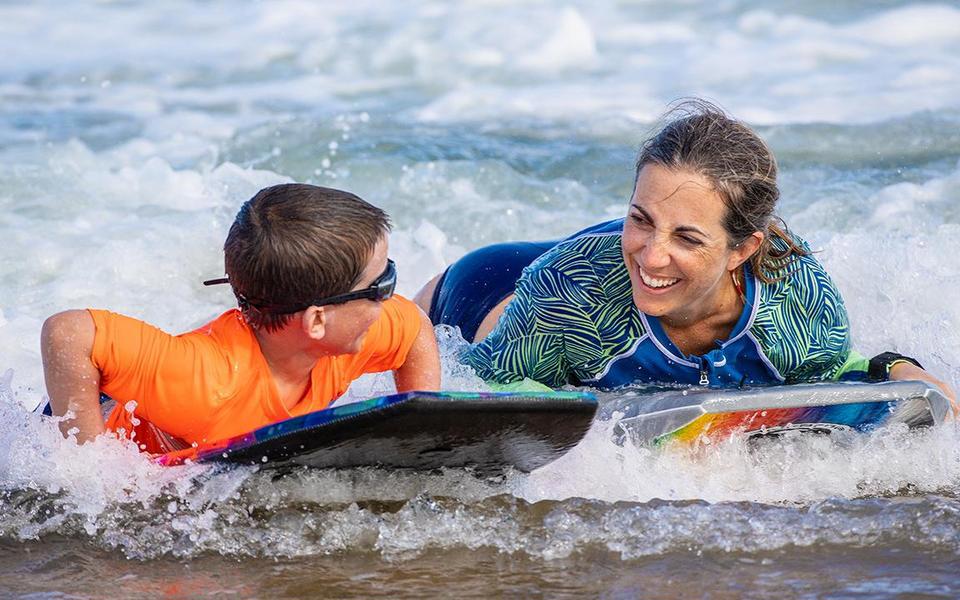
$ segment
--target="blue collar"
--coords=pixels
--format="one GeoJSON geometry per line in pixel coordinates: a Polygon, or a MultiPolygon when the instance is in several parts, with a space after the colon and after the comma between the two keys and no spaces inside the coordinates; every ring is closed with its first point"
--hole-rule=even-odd
{"type": "MultiPolygon", "coordinates": [[[[721,349],[737,340],[747,332],[752,324],[755,316],[758,300],[759,286],[748,261],[744,263],[745,305],[728,339],[724,341],[716,340],[721,349]]],[[[670,359],[688,366],[698,366],[700,357],[693,355],[685,357],[669,338],[663,328],[658,318],[640,312],[641,319],[658,349],[670,359]]]]}

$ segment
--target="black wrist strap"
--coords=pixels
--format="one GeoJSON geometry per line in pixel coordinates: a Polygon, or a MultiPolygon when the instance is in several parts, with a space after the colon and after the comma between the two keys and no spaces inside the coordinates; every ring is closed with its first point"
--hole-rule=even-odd
{"type": "Polygon", "coordinates": [[[889,377],[889,371],[893,363],[900,361],[908,362],[922,369],[923,367],[916,359],[894,352],[884,352],[874,357],[869,361],[868,376],[869,380],[886,381],[889,377]]]}

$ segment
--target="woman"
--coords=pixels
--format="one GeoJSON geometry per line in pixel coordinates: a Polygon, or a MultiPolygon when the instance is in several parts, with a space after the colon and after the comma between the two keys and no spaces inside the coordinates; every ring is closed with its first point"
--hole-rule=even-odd
{"type": "Polygon", "coordinates": [[[466,256],[428,284],[415,298],[435,322],[458,326],[468,340],[477,342],[463,358],[487,381],[507,384],[529,378],[551,387],[569,384],[608,388],[639,382],[668,382],[722,386],[865,378],[923,379],[949,389],[921,369],[915,360],[888,352],[869,362],[850,348],[849,323],[840,293],[804,242],[779,225],[773,211],[779,196],[776,162],[766,145],[752,130],[706,102],[691,100],[679,106],[663,129],[642,146],[637,162],[634,189],[626,218],[594,226],[560,242],[505,244],[480,249],[466,256]]]}

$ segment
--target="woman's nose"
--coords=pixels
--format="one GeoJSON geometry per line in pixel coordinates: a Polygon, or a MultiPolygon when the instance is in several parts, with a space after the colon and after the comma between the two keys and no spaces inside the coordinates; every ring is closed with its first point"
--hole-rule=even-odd
{"type": "Polygon", "coordinates": [[[644,270],[652,270],[668,266],[670,262],[670,257],[668,248],[666,243],[656,238],[651,238],[644,247],[641,253],[641,259],[644,270]]]}

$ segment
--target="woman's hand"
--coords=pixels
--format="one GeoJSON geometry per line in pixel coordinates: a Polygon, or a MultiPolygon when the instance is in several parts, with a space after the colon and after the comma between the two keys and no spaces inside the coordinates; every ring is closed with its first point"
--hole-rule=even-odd
{"type": "Polygon", "coordinates": [[[952,420],[960,419],[960,407],[958,404],[956,393],[949,385],[933,376],[923,369],[907,362],[898,362],[891,367],[889,373],[889,380],[921,380],[932,384],[938,387],[950,402],[952,410],[952,420]]]}

